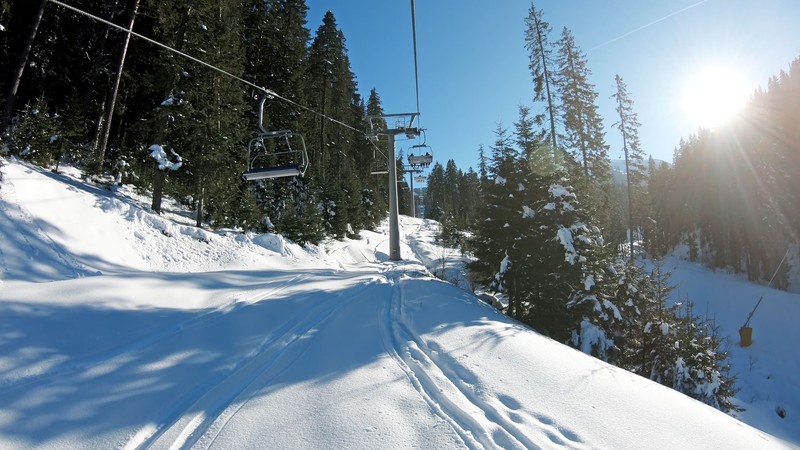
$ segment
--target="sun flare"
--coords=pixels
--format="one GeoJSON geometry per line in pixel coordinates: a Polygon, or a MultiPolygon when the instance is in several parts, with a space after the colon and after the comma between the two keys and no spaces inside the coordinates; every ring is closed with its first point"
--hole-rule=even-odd
{"type": "Polygon", "coordinates": [[[730,120],[744,107],[748,96],[748,88],[743,76],[735,70],[725,66],[712,66],[697,72],[687,85],[684,97],[684,108],[689,119],[698,126],[708,128],[713,128],[730,120]]]}

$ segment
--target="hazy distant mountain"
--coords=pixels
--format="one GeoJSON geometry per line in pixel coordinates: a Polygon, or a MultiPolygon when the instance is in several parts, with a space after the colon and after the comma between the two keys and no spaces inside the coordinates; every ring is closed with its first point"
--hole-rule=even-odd
{"type": "MultiPolygon", "coordinates": [[[[611,166],[612,176],[616,184],[626,184],[626,174],[625,159],[619,159],[617,160],[611,160],[611,166]]],[[[662,160],[654,159],[657,165],[665,164],[670,165],[670,163],[662,160]]]]}

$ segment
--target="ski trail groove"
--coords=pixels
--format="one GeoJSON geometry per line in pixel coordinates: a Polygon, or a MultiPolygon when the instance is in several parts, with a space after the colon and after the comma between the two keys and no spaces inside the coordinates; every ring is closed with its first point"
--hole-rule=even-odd
{"type": "Polygon", "coordinates": [[[392,289],[378,320],[384,345],[387,351],[405,373],[414,388],[437,416],[443,419],[458,435],[467,447],[475,449],[496,447],[496,445],[484,428],[479,424],[471,413],[463,410],[453,402],[440,384],[440,380],[435,380],[434,370],[430,366],[430,359],[426,360],[405,330],[399,324],[401,293],[399,286],[399,277],[395,275],[387,275],[386,277],[392,289]]]}
{"type": "Polygon", "coordinates": [[[453,368],[453,362],[445,361],[439,356],[440,352],[432,350],[416,332],[408,324],[408,319],[404,310],[403,291],[400,277],[395,275],[393,280],[396,285],[392,298],[390,323],[397,342],[406,342],[407,349],[403,358],[406,363],[420,380],[429,380],[428,391],[435,393],[431,397],[452,408],[447,409],[454,417],[469,416],[462,422],[471,425],[467,429],[480,430],[476,435],[482,445],[488,448],[541,448],[541,444],[535,442],[529,437],[512,421],[479,394],[471,384],[464,380],[458,369],[453,368]],[[477,421],[476,417],[487,420],[477,421]]]}
{"type": "Polygon", "coordinates": [[[256,377],[229,402],[226,407],[211,420],[207,420],[205,425],[202,429],[198,428],[192,433],[194,440],[190,442],[191,448],[210,448],[230,420],[256,395],[265,390],[264,386],[280,375],[291,366],[304,354],[308,347],[307,345],[294,355],[289,354],[289,359],[282,367],[278,367],[276,372],[268,374],[275,362],[288,353],[289,345],[309,334],[320,324],[328,320],[367,291],[372,288],[377,279],[373,279],[361,286],[357,291],[349,293],[349,297],[328,309],[314,319],[309,321],[310,325],[302,327],[303,331],[299,333],[286,345],[279,348],[278,353],[271,360],[268,366],[263,368],[256,377]],[[249,388],[257,381],[261,382],[253,389],[249,388]]]}
{"type": "Polygon", "coordinates": [[[168,338],[219,318],[238,309],[250,306],[255,300],[276,294],[305,279],[311,278],[309,274],[297,275],[275,287],[258,291],[248,296],[244,299],[234,299],[212,309],[171,325],[157,332],[119,347],[111,349],[98,355],[70,362],[62,367],[38,374],[4,382],[0,381],[0,386],[10,390],[53,378],[72,374],[113,360],[127,354],[134,353],[148,348],[168,338]]]}
{"type": "MultiPolygon", "coordinates": [[[[373,280],[348,295],[347,299],[329,302],[321,302],[312,309],[301,314],[305,316],[301,321],[293,318],[283,323],[280,327],[264,337],[259,346],[245,355],[233,368],[194,388],[182,396],[156,423],[143,427],[130,438],[123,448],[128,449],[159,448],[190,448],[195,447],[208,448],[229,421],[250,398],[255,395],[262,383],[257,384],[292,347],[299,340],[308,335],[320,324],[372,287],[373,280]]],[[[302,355],[302,350],[285,368],[302,355]]]]}

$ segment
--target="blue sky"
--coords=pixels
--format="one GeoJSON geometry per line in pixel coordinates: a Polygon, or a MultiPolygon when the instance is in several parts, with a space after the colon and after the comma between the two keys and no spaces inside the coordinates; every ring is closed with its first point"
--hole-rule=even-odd
{"type": "MultiPolygon", "coordinates": [[[[552,40],[557,39],[563,27],[570,28],[578,44],[587,54],[590,68],[612,158],[622,158],[621,139],[612,125],[617,121],[612,98],[615,74],[623,76],[641,123],[640,136],[645,153],[669,162],[679,141],[698,129],[698,123],[691,118],[682,99],[689,84],[705,67],[723,65],[741,74],[749,94],[800,55],[800,0],[681,0],[659,1],[627,0],[536,0],[536,4],[553,28],[552,40]]],[[[533,90],[524,43],[524,20],[531,4],[529,0],[478,1],[474,0],[416,0],[421,124],[427,131],[427,143],[432,147],[435,159],[443,164],[453,158],[460,168],[477,167],[478,145],[491,146],[498,121],[511,130],[521,104],[540,112],[544,105],[532,103],[533,90]]],[[[313,36],[327,10],[332,10],[344,35],[352,66],[364,96],[374,87],[379,91],[386,113],[410,112],[416,110],[410,6],[409,0],[306,0],[309,7],[308,24],[313,36]]],[[[411,144],[398,141],[398,151],[411,144]]]]}

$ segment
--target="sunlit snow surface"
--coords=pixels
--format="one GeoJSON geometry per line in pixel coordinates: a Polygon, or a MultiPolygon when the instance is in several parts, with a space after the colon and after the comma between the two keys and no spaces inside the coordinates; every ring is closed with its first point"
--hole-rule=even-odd
{"type": "MultiPolygon", "coordinates": [[[[770,291],[753,320],[754,345],[746,350],[732,344],[734,371],[740,374],[742,418],[771,435],[661,386],[605,364],[544,337],[507,318],[465,290],[430,276],[434,272],[465,287],[469,285],[457,253],[435,244],[436,223],[424,220],[401,218],[402,262],[389,263],[386,231],[361,233],[362,238],[302,248],[278,236],[208,231],[192,227],[193,219],[182,208],[168,202],[163,217],[148,212],[147,201],[124,188],[116,192],[81,182],[75,174],[55,174],[9,160],[0,199],[0,448],[503,448],[787,448],[800,442],[797,348],[800,302],[797,295],[770,291]],[[774,412],[779,405],[788,413],[782,420],[774,412]]],[[[764,288],[672,259],[680,295],[691,294],[699,310],[707,308],[727,334],[733,335],[764,288]]]]}

